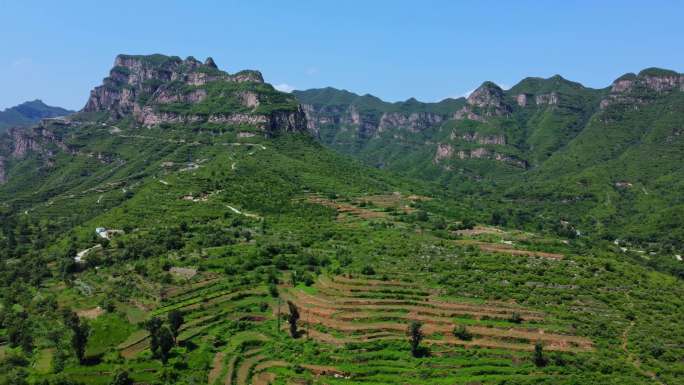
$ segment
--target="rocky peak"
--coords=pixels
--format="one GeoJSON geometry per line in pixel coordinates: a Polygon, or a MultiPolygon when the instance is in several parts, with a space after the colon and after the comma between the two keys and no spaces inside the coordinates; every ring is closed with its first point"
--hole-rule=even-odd
{"type": "Polygon", "coordinates": [[[636,79],[637,75],[633,73],[628,73],[623,75],[614,81],[611,87],[611,93],[621,93],[630,90],[636,79]]]}
{"type": "Polygon", "coordinates": [[[492,82],[486,81],[479,87],[469,95],[466,101],[467,105],[462,108],[454,114],[453,119],[458,120],[467,119],[479,121],[486,121],[489,117],[505,116],[509,115],[513,109],[506,102],[504,91],[499,86],[492,82]]]}
{"type": "Polygon", "coordinates": [[[85,107],[84,112],[106,111],[115,119],[132,115],[142,126],[152,126],[165,123],[177,124],[209,122],[218,124],[235,125],[245,124],[260,127],[270,134],[280,129],[284,131],[306,130],[306,121],[304,113],[292,96],[277,91],[270,84],[264,84],[263,77],[259,71],[247,70],[232,74],[219,70],[211,57],[203,63],[191,56],[183,60],[175,56],[153,55],[118,55],[109,77],[105,78],[103,84],[93,90],[85,107]]]}
{"type": "Polygon", "coordinates": [[[168,83],[175,82],[174,86],[182,85],[199,86],[216,81],[263,83],[263,78],[258,71],[244,71],[231,75],[218,69],[213,59],[209,58],[203,63],[191,56],[183,60],[176,56],[167,56],[158,54],[150,55],[122,55],[116,57],[109,76],[105,78],[102,85],[95,88],[91,93],[89,100],[84,108],[85,112],[102,111],[107,111],[118,117],[132,113],[136,110],[136,105],[140,108],[143,101],[148,101],[158,92],[164,93],[164,89],[168,89],[168,83]]]}
{"type": "Polygon", "coordinates": [[[677,90],[684,90],[684,74],[680,74],[674,71],[656,68],[649,68],[641,71],[638,75],[631,73],[623,75],[614,81],[611,88],[611,93],[622,93],[629,92],[640,86],[646,89],[657,92],[665,92],[677,90]]]}
{"type": "Polygon", "coordinates": [[[643,79],[644,82],[648,88],[657,92],[680,90],[679,91],[684,90],[684,74],[680,74],[674,71],[666,70],[655,68],[650,68],[644,70],[639,73],[638,77],[643,79]]]}
{"type": "Polygon", "coordinates": [[[209,57],[205,60],[204,65],[211,68],[218,69],[218,68],[212,57],[209,57]]]}
{"type": "Polygon", "coordinates": [[[492,82],[486,81],[468,96],[467,103],[472,106],[476,106],[481,108],[492,107],[500,107],[503,105],[504,97],[504,92],[499,86],[492,82]]]}
{"type": "Polygon", "coordinates": [[[656,68],[649,68],[643,70],[637,74],[629,73],[621,76],[612,83],[609,95],[601,101],[601,108],[605,108],[612,104],[620,103],[643,104],[655,97],[678,91],[684,91],[684,75],[674,71],[656,68]]]}
{"type": "Polygon", "coordinates": [[[570,81],[564,78],[560,75],[555,75],[549,78],[535,77],[527,77],[514,86],[506,93],[515,99],[516,103],[521,107],[550,105],[551,106],[557,105],[564,96],[571,95],[576,95],[588,89],[579,83],[570,81]]]}

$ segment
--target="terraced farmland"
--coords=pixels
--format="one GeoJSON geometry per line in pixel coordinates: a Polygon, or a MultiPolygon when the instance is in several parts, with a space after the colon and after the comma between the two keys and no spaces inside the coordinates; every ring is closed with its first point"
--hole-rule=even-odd
{"type": "MultiPolygon", "coordinates": [[[[209,385],[228,385],[306,383],[332,384],[349,382],[374,384],[387,383],[423,384],[430,383],[467,383],[477,380],[484,382],[503,376],[544,376],[529,360],[536,341],[540,341],[546,350],[555,354],[584,354],[594,350],[592,341],[584,337],[558,331],[558,327],[546,328],[545,316],[542,312],[505,302],[478,303],[444,298],[439,291],[404,280],[321,275],[311,288],[279,285],[280,298],[269,297],[265,287],[257,285],[238,285],[219,279],[192,284],[185,290],[176,290],[148,315],[161,317],[173,310],[181,310],[185,316],[174,355],[196,363],[196,378],[209,385]],[[429,349],[429,356],[416,359],[408,353],[406,331],[409,321],[420,321],[423,325],[424,343],[429,349]],[[292,301],[300,311],[300,338],[292,339],[288,334],[286,301],[292,301]],[[464,341],[451,333],[456,325],[465,325],[473,338],[464,341]],[[522,318],[519,324],[510,321],[514,316],[522,318]]],[[[117,347],[134,379],[144,382],[151,375],[158,376],[161,368],[145,358],[149,356],[150,337],[145,330],[139,329],[117,347]],[[147,365],[132,364],[143,359],[147,365]]],[[[70,375],[74,378],[98,375],[108,379],[114,371],[103,364],[84,368],[70,375]]]]}
{"type": "Polygon", "coordinates": [[[537,341],[541,341],[547,350],[570,352],[584,352],[592,350],[592,343],[589,339],[578,336],[553,332],[544,329],[544,315],[515,305],[495,303],[481,305],[440,299],[435,295],[427,292],[415,285],[393,282],[364,281],[345,278],[323,278],[316,284],[317,294],[313,295],[294,289],[288,291],[288,298],[299,306],[302,322],[315,331],[311,338],[342,344],[375,340],[404,340],[409,321],[419,321],[424,325],[423,330],[426,336],[426,343],[432,345],[498,348],[522,351],[532,351],[537,341]],[[473,336],[472,340],[465,341],[452,336],[451,333],[457,325],[465,325],[473,336]],[[491,319],[508,322],[510,326],[495,326],[477,321],[491,319]],[[527,322],[533,322],[535,327],[526,327],[527,322]],[[522,320],[511,321],[516,316],[522,320]]]}

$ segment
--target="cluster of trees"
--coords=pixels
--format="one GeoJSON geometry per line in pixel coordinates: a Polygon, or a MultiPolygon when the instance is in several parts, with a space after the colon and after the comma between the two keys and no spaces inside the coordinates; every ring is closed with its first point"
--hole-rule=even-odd
{"type": "Polygon", "coordinates": [[[64,324],[72,331],[71,343],[73,350],[80,363],[83,363],[85,359],[85,355],[90,329],[89,325],[85,322],[82,322],[76,313],[70,310],[65,310],[63,314],[64,324]]]}
{"type": "Polygon", "coordinates": [[[177,345],[177,338],[181,327],[184,322],[183,313],[177,310],[173,310],[167,314],[167,320],[166,325],[159,317],[153,317],[145,323],[145,328],[150,332],[150,349],[155,357],[159,357],[165,365],[170,357],[170,352],[173,347],[177,345]]]}

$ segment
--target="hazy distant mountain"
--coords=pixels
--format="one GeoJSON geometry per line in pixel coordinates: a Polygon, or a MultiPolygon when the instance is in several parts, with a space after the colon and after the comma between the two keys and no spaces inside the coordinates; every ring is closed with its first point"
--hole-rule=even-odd
{"type": "Polygon", "coordinates": [[[0,111],[0,133],[8,128],[13,127],[20,127],[29,126],[38,122],[44,118],[49,118],[67,115],[74,112],[60,107],[48,106],[40,100],[36,100],[25,102],[19,105],[0,111]]]}

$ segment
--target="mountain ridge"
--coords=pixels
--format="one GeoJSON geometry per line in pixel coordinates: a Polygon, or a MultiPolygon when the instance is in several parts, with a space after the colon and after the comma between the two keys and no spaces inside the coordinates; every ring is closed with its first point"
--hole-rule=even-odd
{"type": "MultiPolygon", "coordinates": [[[[555,217],[559,221],[571,220],[586,233],[601,237],[625,237],[641,242],[657,238],[676,248],[684,247],[678,239],[656,224],[659,217],[676,218],[681,207],[671,187],[665,185],[653,186],[659,192],[644,199],[617,191],[615,186],[638,175],[646,184],[644,191],[650,191],[645,175],[674,178],[681,156],[676,155],[682,141],[676,119],[682,118],[677,99],[684,89],[684,75],[671,70],[648,68],[620,76],[605,88],[590,88],[556,75],[547,78],[527,77],[506,91],[491,82],[485,82],[465,99],[459,99],[446,110],[435,114],[434,103],[423,103],[404,111],[394,108],[396,103],[363,104],[364,98],[345,91],[346,104],[336,101],[333,89],[326,89],[326,100],[317,99],[318,90],[295,92],[310,120],[309,125],[319,132],[320,141],[336,150],[356,157],[373,166],[384,168],[410,176],[443,183],[446,188],[466,194],[485,194],[495,201],[513,197],[523,205],[527,195],[534,195],[539,204],[529,210],[536,215],[555,217]],[[624,164],[616,166],[617,158],[648,146],[654,152],[663,155],[663,167],[649,166],[649,174],[638,170],[647,163],[632,157],[624,164]],[[600,195],[609,196],[614,204],[632,213],[631,219],[616,221],[614,215],[600,209],[600,195]],[[592,174],[600,170],[601,176],[591,175],[595,181],[591,193],[566,187],[583,178],[578,175],[592,174]],[[627,210],[628,205],[646,200],[657,209],[627,210]],[[649,217],[650,230],[638,229],[636,217],[649,217]],[[577,208],[552,208],[558,202],[572,202],[577,208]],[[425,119],[420,109],[431,109],[433,119],[425,119]],[[582,211],[597,210],[592,221],[582,211]],[[640,125],[633,128],[626,117],[640,125]],[[630,178],[622,169],[632,170],[630,178]]],[[[674,221],[679,229],[684,226],[680,221],[674,221]]],[[[514,205],[506,210],[519,210],[514,205]]]]}
{"type": "MultiPolygon", "coordinates": [[[[603,175],[585,172],[617,160],[592,154],[579,172],[565,157],[585,148],[582,143],[568,145],[535,168],[513,163],[526,158],[527,128],[568,127],[567,120],[545,126],[534,122],[566,116],[582,121],[581,107],[589,103],[598,111],[581,130],[598,148],[601,130],[632,133],[618,143],[639,158],[648,150],[627,145],[634,136],[655,143],[672,135],[670,122],[680,122],[681,93],[641,93],[649,83],[635,78],[602,110],[593,102],[561,93],[522,105],[491,83],[467,100],[425,106],[414,100],[388,106],[371,97],[328,96],[319,113],[320,141],[337,128],[371,144],[365,149],[406,165],[406,173],[377,169],[326,147],[307,129],[305,111],[291,95],[278,93],[250,72],[245,83],[215,69],[215,62],[156,55],[121,57],[81,112],[0,134],[0,173],[7,174],[0,195],[0,383],[28,385],[249,383],[470,384],[565,384],[592,383],[634,385],[679,381],[684,337],[681,322],[684,268],[668,250],[635,246],[630,238],[587,238],[585,223],[574,221],[574,209],[591,209],[595,219],[604,219],[594,206],[571,206],[579,195],[580,205],[605,196],[603,175]],[[538,203],[549,199],[562,198],[563,216],[538,203]],[[658,127],[639,137],[639,128],[654,117],[658,127]],[[553,173],[566,184],[535,185],[553,173]],[[245,119],[238,124],[223,119],[237,114],[245,119]],[[529,184],[503,184],[522,176],[529,184]],[[614,126],[622,120],[635,120],[628,127],[614,126]],[[409,171],[431,174],[411,179],[409,171]],[[344,117],[330,116],[337,111],[349,113],[344,117]],[[339,100],[358,104],[340,107],[339,100]]],[[[612,202],[641,188],[641,181],[624,174],[610,196],[612,202]]],[[[677,173],[656,183],[677,183],[677,173]]],[[[665,225],[679,225],[674,216],[665,225]]]]}
{"type": "Polygon", "coordinates": [[[13,107],[9,107],[0,112],[0,133],[12,127],[24,127],[38,123],[40,119],[57,117],[67,115],[73,113],[73,111],[59,107],[49,106],[39,99],[25,102],[13,107]]]}

